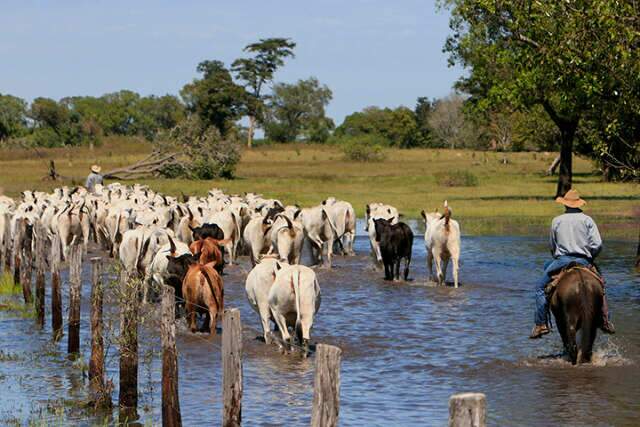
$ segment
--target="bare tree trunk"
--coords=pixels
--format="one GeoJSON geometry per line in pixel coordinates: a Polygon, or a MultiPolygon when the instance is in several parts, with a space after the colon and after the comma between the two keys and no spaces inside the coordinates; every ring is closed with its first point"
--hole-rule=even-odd
{"type": "Polygon", "coordinates": [[[252,148],[253,139],[254,135],[256,119],[255,116],[251,115],[249,117],[249,124],[248,135],[247,146],[248,148],[252,148]]]}
{"type": "Polygon", "coordinates": [[[547,170],[547,175],[549,175],[550,176],[555,174],[557,169],[560,164],[560,162],[561,158],[560,155],[556,156],[552,163],[547,170]]]}
{"type": "Polygon", "coordinates": [[[561,139],[560,162],[556,197],[562,197],[572,188],[572,156],[573,142],[577,125],[577,124],[569,123],[571,124],[566,124],[561,127],[561,139]]]}

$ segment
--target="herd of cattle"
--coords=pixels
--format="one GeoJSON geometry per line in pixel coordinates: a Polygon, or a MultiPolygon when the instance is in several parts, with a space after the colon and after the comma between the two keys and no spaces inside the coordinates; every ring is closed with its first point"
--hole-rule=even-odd
{"type": "MultiPolygon", "coordinates": [[[[250,193],[243,196],[227,195],[215,188],[205,197],[184,197],[182,201],[156,192],[143,185],[125,186],[114,182],[89,193],[83,187],[55,189],[52,193],[24,191],[20,202],[0,195],[0,249],[16,243],[17,237],[40,232],[52,243],[58,235],[65,260],[72,244],[82,244],[86,248],[90,240],[119,260],[125,272],[143,279],[142,298],[146,301],[153,297],[163,284],[175,288],[177,302],[185,308],[188,325],[194,333],[198,328],[197,313],[206,317],[201,329],[215,333],[216,320],[223,308],[223,271],[226,264],[233,265],[239,255],[248,254],[253,266],[246,279],[246,293],[249,302],[260,317],[266,343],[272,341],[270,321],[274,322],[284,342],[292,342],[290,327],[301,345],[307,347],[314,316],[320,307],[320,289],[314,269],[300,264],[304,241],[309,242],[312,263],[331,267],[334,251],[346,256],[355,254],[356,215],[351,203],[330,197],[313,207],[286,206],[277,200],[250,193]]],[[[365,229],[370,239],[372,254],[378,264],[384,264],[385,280],[400,279],[400,261],[405,260],[404,279],[408,277],[413,237],[411,229],[400,221],[397,208],[381,203],[372,203],[366,206],[365,229]]],[[[443,284],[449,259],[453,266],[454,285],[458,287],[458,263],[460,252],[460,229],[445,201],[444,212],[422,213],[426,228],[427,266],[432,277],[432,265],[435,260],[437,281],[443,284]]]]}

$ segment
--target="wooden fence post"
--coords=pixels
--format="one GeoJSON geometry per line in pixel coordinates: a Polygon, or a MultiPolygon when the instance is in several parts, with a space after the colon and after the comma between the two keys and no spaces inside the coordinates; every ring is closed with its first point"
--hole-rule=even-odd
{"type": "Polygon", "coordinates": [[[8,268],[9,264],[7,261],[9,260],[8,254],[9,254],[8,230],[9,228],[6,222],[4,228],[0,230],[0,276],[2,276],[8,268]]]}
{"type": "Polygon", "coordinates": [[[342,349],[334,346],[322,344],[318,344],[316,348],[316,362],[313,405],[312,410],[311,427],[330,427],[337,426],[339,413],[340,371],[342,349]]]}
{"type": "Polygon", "coordinates": [[[111,407],[111,398],[106,388],[105,380],[104,359],[103,324],[103,285],[101,277],[102,271],[101,257],[91,257],[92,273],[91,308],[91,355],[89,367],[89,377],[90,387],[94,397],[94,405],[102,407],[111,407]]]}
{"type": "Polygon", "coordinates": [[[455,394],[450,397],[449,404],[449,427],[486,427],[486,398],[484,393],[463,393],[461,394],[455,394]]]}
{"type": "Polygon", "coordinates": [[[70,249],[69,266],[69,306],[68,329],[68,353],[70,355],[79,353],[80,347],[80,323],[81,301],[81,280],[82,258],[82,245],[78,242],[72,245],[70,249]]]}
{"type": "Polygon", "coordinates": [[[129,422],[137,418],[138,384],[138,290],[138,279],[129,276],[123,268],[120,277],[120,340],[119,379],[119,419],[120,423],[129,422]]]}
{"type": "Polygon", "coordinates": [[[222,423],[223,427],[236,427],[241,425],[242,396],[243,392],[242,371],[242,329],[239,309],[230,309],[224,311],[223,315],[222,330],[222,358],[223,380],[223,418],[222,423]]]}
{"type": "Polygon", "coordinates": [[[33,304],[33,298],[31,286],[32,279],[33,259],[32,248],[33,230],[33,226],[29,225],[25,223],[24,233],[21,240],[21,249],[18,253],[22,253],[20,264],[20,282],[22,287],[24,300],[25,304],[33,304]]]}
{"type": "Polygon", "coordinates": [[[162,315],[161,322],[162,358],[162,423],[163,427],[179,427],[182,425],[181,420],[181,414],[179,400],[177,355],[175,333],[175,290],[171,287],[166,285],[162,287],[162,315]]]}
{"type": "Polygon", "coordinates": [[[44,327],[45,315],[45,282],[46,262],[47,258],[46,251],[46,235],[44,227],[38,224],[35,234],[36,239],[35,244],[36,254],[35,258],[36,268],[36,303],[37,323],[40,327],[44,327]]]}
{"type": "Polygon", "coordinates": [[[14,233],[12,244],[12,254],[11,258],[12,262],[11,267],[11,273],[13,276],[14,284],[20,283],[20,270],[22,251],[21,252],[22,244],[22,220],[16,222],[15,235],[14,233]]]}
{"type": "Polygon", "coordinates": [[[52,327],[53,339],[56,341],[60,339],[63,333],[62,306],[61,284],[60,273],[61,249],[61,243],[59,235],[55,234],[51,243],[51,257],[50,261],[51,275],[51,287],[52,327]]]}

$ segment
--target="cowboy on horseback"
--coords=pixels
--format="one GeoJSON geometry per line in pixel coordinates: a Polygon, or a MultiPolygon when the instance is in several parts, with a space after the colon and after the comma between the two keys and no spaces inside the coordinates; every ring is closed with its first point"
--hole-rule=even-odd
{"type": "MultiPolygon", "coordinates": [[[[586,204],[576,190],[570,189],[565,196],[556,198],[556,202],[565,206],[565,213],[553,219],[550,234],[550,247],[553,259],[544,264],[544,275],[536,285],[535,294],[536,304],[535,325],[530,336],[531,339],[539,338],[550,332],[548,324],[548,302],[544,287],[551,281],[552,276],[561,271],[570,264],[576,264],[587,267],[591,267],[595,259],[602,249],[602,241],[597,227],[592,218],[583,213],[580,208],[586,204]]],[[[605,333],[615,334],[614,326],[609,319],[606,297],[604,293],[602,308],[602,321],[600,327],[605,333]]]]}

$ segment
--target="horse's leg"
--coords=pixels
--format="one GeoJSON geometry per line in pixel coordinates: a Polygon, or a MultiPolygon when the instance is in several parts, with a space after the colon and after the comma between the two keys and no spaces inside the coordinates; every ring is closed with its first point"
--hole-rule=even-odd
{"type": "Polygon", "coordinates": [[[576,330],[575,323],[576,325],[575,319],[568,318],[566,327],[567,341],[566,348],[572,365],[576,365],[577,361],[578,352],[576,340],[576,330]]]}
{"type": "Polygon", "coordinates": [[[580,358],[579,363],[588,363],[591,361],[592,355],[593,344],[595,340],[597,332],[597,328],[595,318],[583,319],[580,347],[580,358]]]}

